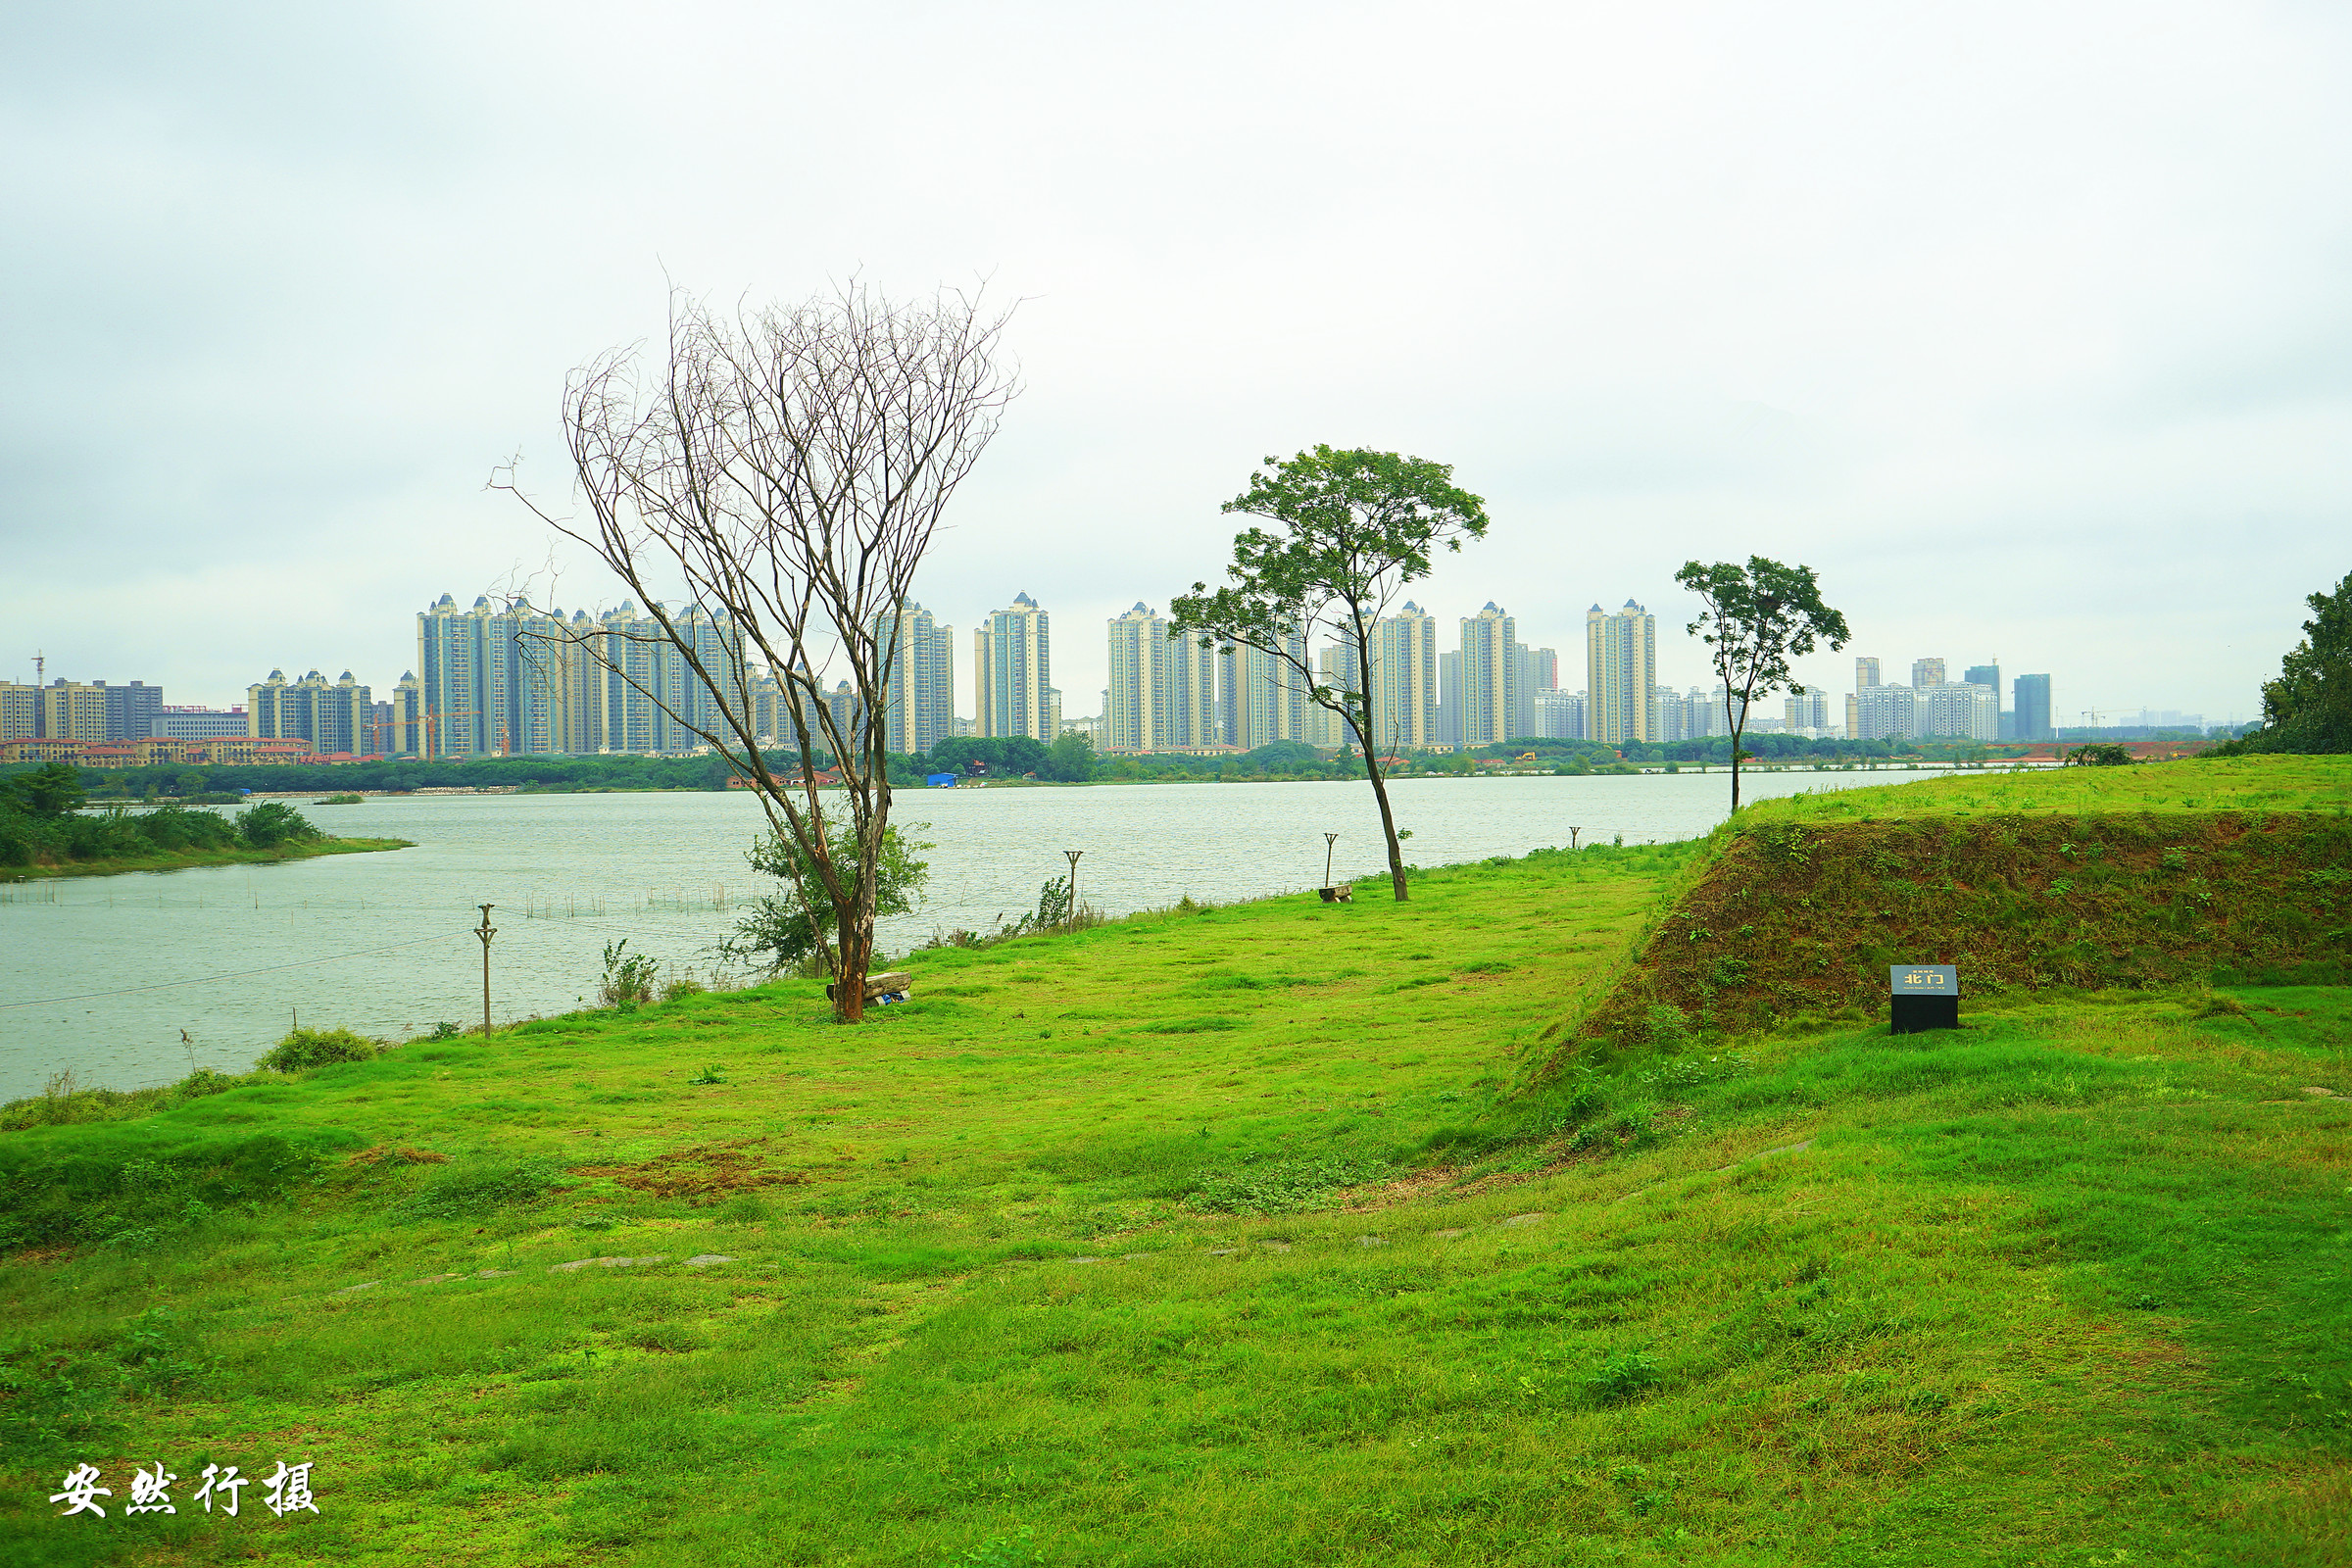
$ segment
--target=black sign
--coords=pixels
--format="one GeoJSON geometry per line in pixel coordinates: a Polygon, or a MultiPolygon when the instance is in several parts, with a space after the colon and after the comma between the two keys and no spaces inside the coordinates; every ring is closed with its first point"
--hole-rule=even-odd
{"type": "Polygon", "coordinates": [[[1960,990],[1956,965],[1894,965],[1890,969],[1890,993],[1896,996],[1922,996],[1958,997],[1960,990]]]}

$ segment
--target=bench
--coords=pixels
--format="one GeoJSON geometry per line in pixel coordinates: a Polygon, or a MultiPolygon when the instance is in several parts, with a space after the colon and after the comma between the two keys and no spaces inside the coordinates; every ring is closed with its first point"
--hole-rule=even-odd
{"type": "MultiPolygon", "coordinates": [[[[865,979],[863,993],[865,1003],[872,1004],[885,997],[895,996],[904,997],[910,994],[911,974],[906,971],[893,971],[883,973],[869,974],[865,979]]],[[[826,1000],[835,1000],[837,986],[833,983],[828,983],[825,989],[826,1000]]]]}

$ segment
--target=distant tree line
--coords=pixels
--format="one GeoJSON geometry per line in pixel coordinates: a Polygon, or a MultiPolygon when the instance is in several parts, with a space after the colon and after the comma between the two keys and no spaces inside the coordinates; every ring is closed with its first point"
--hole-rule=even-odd
{"type": "MultiPolygon", "coordinates": [[[[403,791],[424,788],[511,788],[532,792],[726,790],[733,772],[720,756],[672,757],[542,755],[433,760],[392,759],[355,763],[232,766],[176,765],[80,772],[83,787],[93,801],[194,802],[243,791],[310,794],[403,791]]],[[[925,754],[888,756],[889,781],[897,788],[917,787],[943,772],[964,779],[1033,778],[1049,782],[1290,781],[1361,778],[1364,769],[1351,748],[1330,753],[1293,740],[1213,756],[1098,754],[1086,736],[1072,732],[1048,745],[1027,736],[943,738],[925,754]]],[[[1481,760],[1514,760],[1534,752],[1537,767],[1576,775],[1626,772],[1668,764],[1728,766],[1732,742],[1716,737],[1678,742],[1608,744],[1576,739],[1523,738],[1467,752],[1406,754],[1392,771],[1401,777],[1476,773],[1481,760]]],[[[1973,741],[1812,740],[1782,734],[1750,734],[1741,748],[1749,758],[1768,762],[1830,763],[1897,760],[1979,760],[1999,757],[2000,749],[1973,741]]],[[[798,774],[798,759],[780,751],[766,758],[771,768],[798,774]]],[[[819,752],[812,760],[820,770],[830,768],[831,759],[819,752]]],[[[26,763],[0,776],[34,771],[26,763]]]]}

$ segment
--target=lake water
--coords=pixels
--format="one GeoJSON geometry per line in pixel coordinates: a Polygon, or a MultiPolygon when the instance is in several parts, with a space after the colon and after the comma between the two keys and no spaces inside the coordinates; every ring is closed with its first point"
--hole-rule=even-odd
{"type": "MultiPolygon", "coordinates": [[[[742,793],[376,797],[357,806],[302,808],[329,833],[413,839],[416,849],[290,862],[0,886],[0,1101],[39,1092],[52,1073],[72,1069],[83,1084],[127,1089],[172,1081],[199,1065],[240,1072],[296,1021],[396,1038],[480,1018],[479,903],[494,903],[493,1012],[500,1019],[569,1009],[594,993],[606,944],[621,940],[676,968],[710,969],[709,951],[761,885],[743,858],[761,821],[756,802],[742,793]]],[[[1372,881],[1383,864],[1377,809],[1362,782],[905,791],[896,796],[895,820],[929,824],[931,879],[917,913],[884,923],[884,947],[901,953],[940,928],[981,928],[1034,906],[1041,883],[1065,871],[1064,849],[1084,850],[1078,877],[1083,901],[1113,914],[1171,904],[1184,895],[1222,901],[1315,887],[1323,881],[1326,832],[1338,832],[1338,874],[1372,881]]],[[[1396,781],[1391,787],[1408,861],[1432,866],[1569,843],[1573,825],[1587,843],[1667,841],[1702,834],[1723,817],[1729,783],[1720,773],[1589,778],[1527,777],[1396,781]]],[[[1900,781],[1908,773],[1753,774],[1744,787],[1750,798],[1900,781]]]]}

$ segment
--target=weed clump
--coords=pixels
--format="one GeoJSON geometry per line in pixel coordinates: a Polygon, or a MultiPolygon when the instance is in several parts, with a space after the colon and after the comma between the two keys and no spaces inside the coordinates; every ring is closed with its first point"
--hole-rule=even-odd
{"type": "Polygon", "coordinates": [[[1614,1406],[1632,1402],[1654,1389],[1662,1380],[1662,1370],[1655,1358],[1645,1350],[1631,1350],[1606,1359],[1583,1380],[1584,1390],[1595,1402],[1604,1406],[1614,1406]]]}
{"type": "Polygon", "coordinates": [[[296,1028],[257,1060],[257,1067],[270,1071],[295,1072],[332,1064],[372,1060],[384,1050],[383,1044],[345,1029],[318,1030],[296,1028]]]}
{"type": "Polygon", "coordinates": [[[400,1205],[413,1218],[449,1219],[484,1217],[502,1208],[531,1204],[564,1189],[564,1172],[551,1162],[535,1159],[513,1161],[474,1161],[454,1167],[400,1205]]]}

